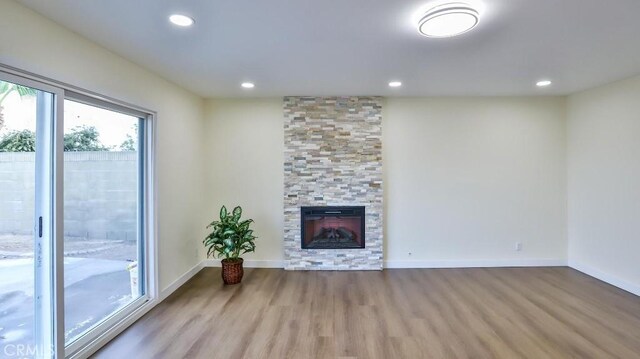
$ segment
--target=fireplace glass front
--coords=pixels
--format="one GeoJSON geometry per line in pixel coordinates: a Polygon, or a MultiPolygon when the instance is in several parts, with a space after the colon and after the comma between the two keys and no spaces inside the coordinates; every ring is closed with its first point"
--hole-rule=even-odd
{"type": "Polygon", "coordinates": [[[335,206],[331,207],[301,207],[301,247],[304,249],[336,249],[365,248],[365,207],[359,206],[335,206]]]}

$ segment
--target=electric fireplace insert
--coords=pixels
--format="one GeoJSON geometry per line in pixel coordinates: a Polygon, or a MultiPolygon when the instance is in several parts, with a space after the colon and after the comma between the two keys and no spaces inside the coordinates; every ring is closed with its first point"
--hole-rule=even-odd
{"type": "Polygon", "coordinates": [[[326,207],[301,207],[301,247],[304,249],[338,249],[365,248],[365,206],[328,206],[326,207]]]}

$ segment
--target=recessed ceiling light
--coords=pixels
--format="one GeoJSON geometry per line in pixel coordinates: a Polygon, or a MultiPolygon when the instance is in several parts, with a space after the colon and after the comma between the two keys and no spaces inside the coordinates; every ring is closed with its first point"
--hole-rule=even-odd
{"type": "Polygon", "coordinates": [[[195,21],[194,20],[193,18],[184,15],[178,14],[174,14],[169,17],[170,22],[178,26],[185,27],[187,27],[193,25],[195,21]]]}
{"type": "Polygon", "coordinates": [[[474,28],[479,23],[479,12],[468,4],[462,3],[448,3],[450,4],[439,5],[428,10],[423,14],[418,23],[418,30],[421,35],[434,38],[443,38],[456,36],[467,32],[474,28]]]}
{"type": "Polygon", "coordinates": [[[542,80],[540,81],[539,81],[535,84],[539,87],[545,87],[550,85],[553,83],[549,80],[542,80]]]}
{"type": "Polygon", "coordinates": [[[243,82],[241,85],[243,88],[250,89],[255,87],[255,84],[250,82],[243,82]]]}
{"type": "Polygon", "coordinates": [[[399,81],[393,81],[388,83],[389,87],[398,87],[402,86],[402,83],[399,81]]]}

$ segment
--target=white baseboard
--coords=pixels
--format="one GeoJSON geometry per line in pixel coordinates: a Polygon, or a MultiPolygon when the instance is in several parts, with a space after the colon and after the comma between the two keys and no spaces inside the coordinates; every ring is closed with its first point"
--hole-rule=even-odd
{"type": "MultiPolygon", "coordinates": [[[[567,266],[567,261],[563,259],[523,259],[519,260],[438,260],[416,261],[384,261],[384,268],[463,268],[486,267],[542,267],[567,266]]],[[[249,268],[284,268],[284,261],[278,260],[244,260],[244,267],[249,268]]],[[[202,267],[221,267],[220,260],[216,259],[205,259],[202,263],[202,267]]]]}
{"type": "Polygon", "coordinates": [[[569,260],[569,267],[614,286],[629,292],[638,296],[640,296],[640,285],[636,284],[609,274],[602,271],[575,261],[569,260]]]}
{"type": "MultiPolygon", "coordinates": [[[[278,260],[248,260],[244,259],[243,267],[248,268],[284,268],[284,261],[278,260]]],[[[221,261],[218,259],[205,259],[202,263],[203,267],[221,267],[221,261]]]]}
{"type": "Polygon", "coordinates": [[[182,275],[164,289],[161,292],[159,296],[160,302],[166,298],[176,290],[183,285],[196,274],[204,267],[204,262],[202,261],[197,264],[182,275]]]}
{"type": "MultiPolygon", "coordinates": [[[[384,268],[462,268],[485,267],[538,267],[567,266],[567,261],[563,259],[523,259],[521,260],[438,260],[416,261],[384,261],[384,268]]],[[[249,268],[284,268],[284,261],[278,260],[244,260],[244,267],[249,268]]],[[[205,259],[202,263],[202,267],[221,267],[220,260],[216,259],[205,259]]]]}
{"type": "Polygon", "coordinates": [[[563,259],[514,259],[512,260],[434,260],[390,261],[384,261],[384,268],[392,269],[395,268],[476,268],[499,267],[544,267],[567,266],[567,261],[563,259]]]}

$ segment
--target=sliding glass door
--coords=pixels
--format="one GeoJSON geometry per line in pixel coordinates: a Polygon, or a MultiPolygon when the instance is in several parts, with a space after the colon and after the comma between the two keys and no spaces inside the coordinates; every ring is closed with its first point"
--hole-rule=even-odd
{"type": "Polygon", "coordinates": [[[0,71],[0,357],[39,358],[61,358],[81,353],[115,325],[128,317],[150,299],[149,260],[149,216],[150,115],[109,101],[0,71]]]}
{"type": "Polygon", "coordinates": [[[143,258],[144,244],[142,237],[141,199],[144,192],[144,178],[141,169],[143,160],[139,133],[144,132],[144,120],[134,116],[72,100],[65,100],[64,157],[64,250],[65,304],[65,343],[82,342],[83,337],[99,324],[112,317],[145,294],[143,282],[145,266],[139,266],[143,258]]]}
{"type": "Polygon", "coordinates": [[[56,187],[54,167],[56,111],[62,92],[54,88],[5,74],[0,80],[0,357],[45,357],[54,355],[57,331],[56,316],[58,273],[55,229],[54,202],[56,187]]]}

